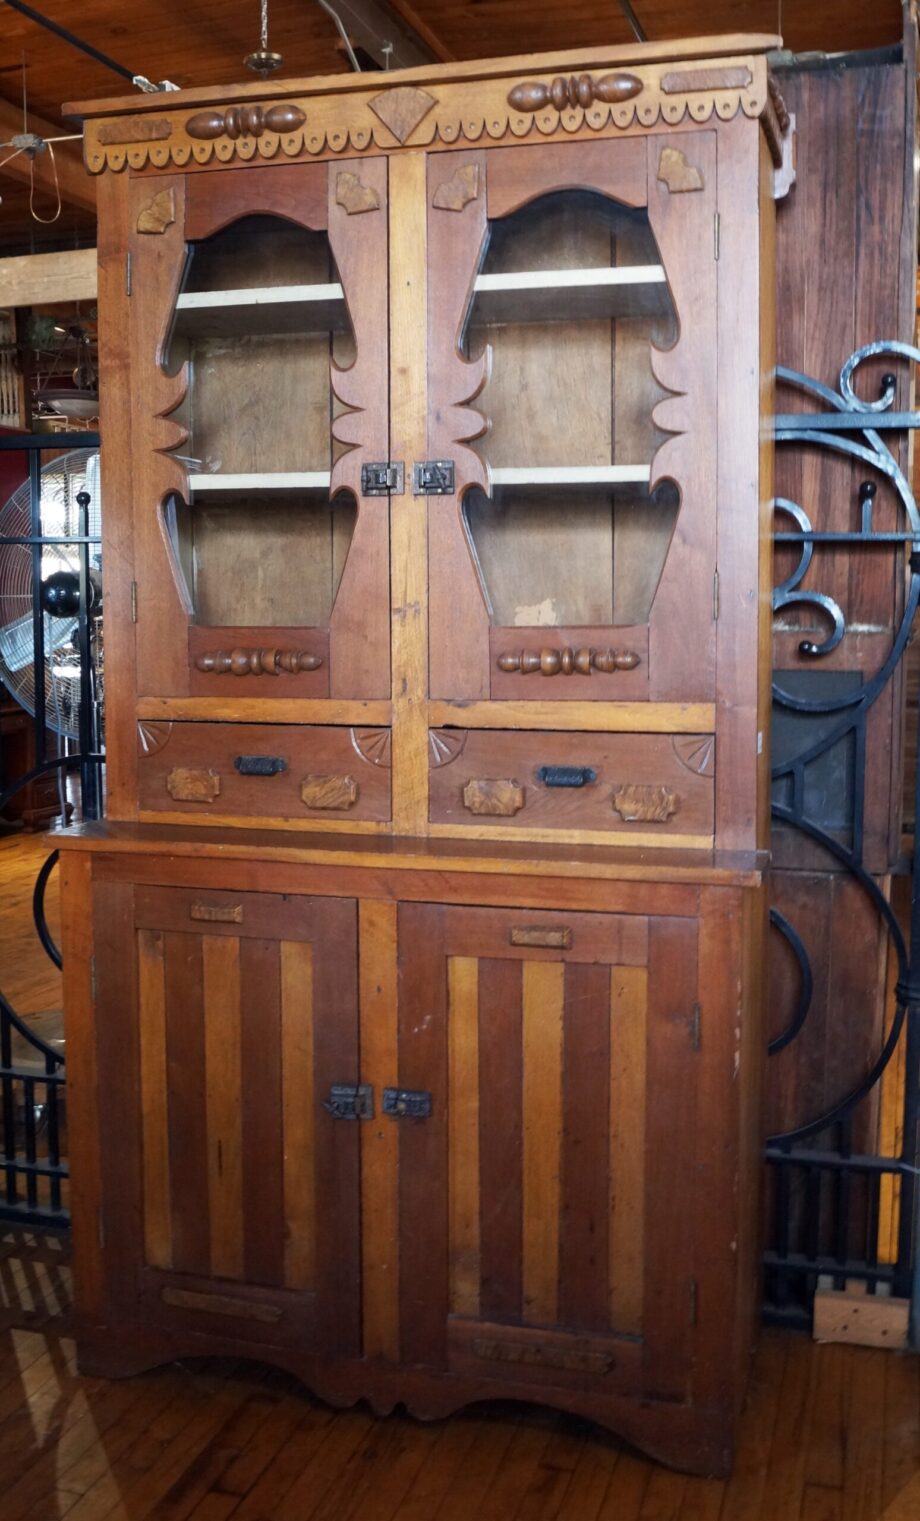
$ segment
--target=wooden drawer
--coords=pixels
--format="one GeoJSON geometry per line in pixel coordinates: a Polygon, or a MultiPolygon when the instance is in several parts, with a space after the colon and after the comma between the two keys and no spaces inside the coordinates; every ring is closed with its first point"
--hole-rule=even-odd
{"type": "Polygon", "coordinates": [[[362,744],[362,735],[347,727],[176,722],[142,724],[139,728],[139,797],[142,812],[249,818],[323,819],[387,821],[390,817],[390,775],[388,751],[386,743],[369,747],[362,744]]]}
{"type": "Polygon", "coordinates": [[[620,835],[711,836],[713,829],[714,788],[714,739],[711,735],[607,734],[572,732],[438,730],[439,743],[431,745],[430,816],[432,822],[523,828],[609,831],[620,835]],[[453,743],[443,743],[448,733],[453,743]]]}

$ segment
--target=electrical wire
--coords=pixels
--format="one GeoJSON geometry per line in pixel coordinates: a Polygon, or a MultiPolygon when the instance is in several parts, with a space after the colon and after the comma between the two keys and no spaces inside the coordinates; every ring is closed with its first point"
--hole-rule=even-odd
{"type": "Polygon", "coordinates": [[[30,161],[30,182],[29,209],[33,219],[43,225],[52,225],[60,218],[62,211],[62,200],[56,161],[53,147],[48,143],[48,150],[51,160],[57,204],[54,214],[48,218],[42,217],[35,211],[34,204],[35,181],[34,170],[34,157],[30,161]]]}

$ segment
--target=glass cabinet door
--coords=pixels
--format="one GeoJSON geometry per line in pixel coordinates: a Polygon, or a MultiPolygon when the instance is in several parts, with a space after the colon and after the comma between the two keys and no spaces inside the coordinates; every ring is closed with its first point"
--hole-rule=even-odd
{"type": "Polygon", "coordinates": [[[195,174],[159,193],[174,218],[155,241],[138,217],[134,277],[146,342],[135,347],[158,395],[153,415],[140,418],[140,432],[156,436],[153,459],[143,458],[151,488],[135,495],[139,537],[152,554],[138,565],[138,616],[143,650],[150,635],[161,649],[153,670],[140,658],[140,691],[152,694],[312,697],[386,697],[389,689],[386,499],[361,498],[361,464],[388,459],[386,400],[386,163],[372,159],[353,173],[340,165],[263,167],[195,174]]]}
{"type": "Polygon", "coordinates": [[[715,427],[715,281],[712,232],[715,186],[713,134],[698,134],[687,162],[700,184],[682,192],[658,177],[663,138],[433,155],[429,161],[432,417],[438,440],[431,453],[455,461],[455,496],[431,504],[433,697],[632,699],[708,696],[712,687],[712,576],[714,569],[715,427]],[[676,655],[678,610],[696,662],[691,674],[676,655]],[[682,394],[688,365],[694,373],[692,398],[682,394]]]}

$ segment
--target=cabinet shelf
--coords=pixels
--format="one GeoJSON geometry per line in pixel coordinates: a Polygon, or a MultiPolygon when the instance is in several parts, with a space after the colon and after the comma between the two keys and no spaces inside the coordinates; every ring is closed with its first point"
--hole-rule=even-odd
{"type": "Polygon", "coordinates": [[[347,330],[349,324],[343,289],[340,283],[262,287],[182,293],[177,300],[176,319],[183,335],[214,337],[287,333],[336,332],[347,330]]]}
{"type": "Polygon", "coordinates": [[[328,491],[332,473],[328,471],[306,471],[302,472],[280,472],[189,474],[188,482],[190,492],[199,496],[206,493],[231,492],[272,492],[293,490],[302,491],[328,491]]]}
{"type": "Polygon", "coordinates": [[[488,324],[573,321],[587,319],[666,315],[670,309],[667,282],[663,266],[655,264],[629,266],[527,271],[479,275],[475,281],[473,317],[475,325],[488,324]]]}
{"type": "Polygon", "coordinates": [[[491,469],[491,479],[493,486],[505,486],[552,487],[568,485],[599,485],[648,484],[651,476],[651,466],[639,464],[596,466],[504,467],[491,469]]]}

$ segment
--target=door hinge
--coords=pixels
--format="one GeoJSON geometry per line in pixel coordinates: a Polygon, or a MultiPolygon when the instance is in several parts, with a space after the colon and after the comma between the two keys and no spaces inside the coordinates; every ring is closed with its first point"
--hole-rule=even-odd
{"type": "Polygon", "coordinates": [[[692,1278],[689,1282],[689,1323],[691,1327],[697,1326],[698,1312],[698,1284],[696,1279],[692,1278]]]}
{"type": "Polygon", "coordinates": [[[330,1088],[329,1099],[322,1105],[334,1120],[349,1120],[370,1119],[374,1117],[373,1090],[371,1085],[332,1084],[330,1088]]]}
{"type": "Polygon", "coordinates": [[[413,494],[417,496],[426,495],[453,495],[455,488],[455,468],[453,460],[430,460],[415,463],[413,469],[413,494]]]}
{"type": "Polygon", "coordinates": [[[131,619],[132,623],[137,624],[138,618],[137,581],[132,580],[131,585],[131,619]]]}
{"type": "Polygon", "coordinates": [[[718,621],[720,612],[720,579],[718,570],[715,570],[713,576],[713,611],[712,613],[713,621],[718,621]]]}
{"type": "Polygon", "coordinates": [[[103,1213],[100,1208],[97,1217],[97,1231],[98,1245],[101,1252],[105,1249],[105,1226],[103,1213]]]}
{"type": "Polygon", "coordinates": [[[714,215],[714,260],[718,263],[720,256],[720,236],[721,232],[720,223],[720,215],[717,211],[714,215]]]}
{"type": "Polygon", "coordinates": [[[125,292],[129,298],[132,294],[132,252],[128,251],[126,255],[125,286],[125,292]]]}
{"type": "Polygon", "coordinates": [[[95,1002],[97,989],[96,968],[96,959],[94,954],[90,959],[90,973],[91,995],[92,1001],[95,1002]]]}
{"type": "Polygon", "coordinates": [[[361,491],[364,496],[402,495],[404,491],[404,466],[402,462],[387,461],[363,464],[361,472],[361,491]]]}
{"type": "Polygon", "coordinates": [[[691,1045],[694,1052],[698,1052],[701,1047],[701,1005],[696,1001],[692,1007],[690,1023],[691,1039],[691,1045]]]}

